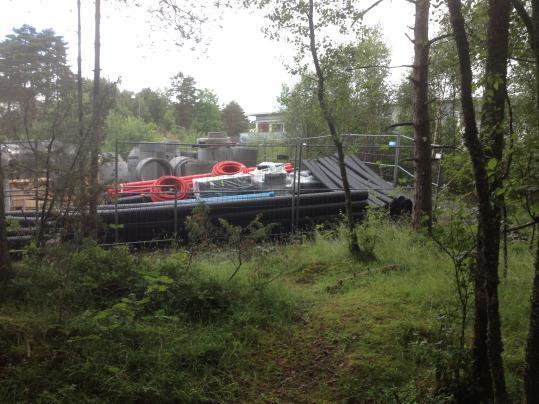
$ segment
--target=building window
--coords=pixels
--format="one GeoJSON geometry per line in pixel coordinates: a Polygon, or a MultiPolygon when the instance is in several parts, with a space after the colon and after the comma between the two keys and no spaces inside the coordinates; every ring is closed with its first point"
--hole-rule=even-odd
{"type": "Polygon", "coordinates": [[[270,124],[265,122],[261,122],[259,123],[258,124],[258,132],[265,133],[269,132],[270,130],[269,125],[270,124]]]}

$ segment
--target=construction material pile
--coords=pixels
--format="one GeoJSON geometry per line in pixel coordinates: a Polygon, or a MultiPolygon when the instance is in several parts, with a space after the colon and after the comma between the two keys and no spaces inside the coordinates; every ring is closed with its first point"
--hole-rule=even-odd
{"type": "Polygon", "coordinates": [[[39,178],[35,180],[31,179],[13,179],[8,181],[8,190],[6,193],[8,210],[23,210],[40,209],[43,207],[44,199],[46,195],[46,186],[47,182],[46,178],[39,178]]]}
{"type": "MultiPolygon", "coordinates": [[[[208,208],[208,220],[218,228],[222,219],[236,226],[246,226],[257,217],[262,224],[272,224],[272,233],[277,234],[287,234],[293,229],[309,227],[322,222],[340,220],[345,207],[344,191],[337,191],[295,195],[289,194],[277,195],[273,192],[266,192],[229,196],[209,197],[202,200],[208,208]]],[[[200,204],[201,199],[182,199],[184,200],[144,203],[100,206],[98,212],[101,220],[108,230],[103,236],[107,242],[113,242],[117,239],[126,242],[136,242],[172,238],[186,240],[188,236],[186,232],[186,220],[192,213],[194,208],[200,204]],[[110,226],[120,224],[121,226],[110,226]]],[[[359,219],[363,216],[367,203],[368,191],[352,191],[352,207],[354,216],[359,219]]]]}
{"type": "MultiPolygon", "coordinates": [[[[187,173],[183,170],[178,171],[184,175],[162,175],[147,179],[116,184],[108,187],[104,203],[96,208],[100,223],[100,240],[105,243],[130,242],[134,243],[161,240],[186,240],[187,218],[191,215],[194,208],[204,202],[208,208],[208,219],[218,226],[223,218],[233,225],[246,226],[255,218],[266,224],[272,224],[272,231],[278,234],[284,234],[323,223],[338,221],[347,204],[342,186],[339,166],[335,155],[302,161],[305,168],[295,167],[290,163],[261,162],[254,167],[231,159],[218,162],[203,161],[208,172],[187,173]]],[[[368,205],[388,208],[393,216],[395,212],[410,213],[411,201],[401,195],[394,185],[386,182],[356,156],[346,156],[345,163],[350,185],[352,214],[359,219],[365,214],[368,205]]],[[[22,205],[20,211],[8,211],[6,217],[14,225],[8,236],[11,248],[21,248],[28,243],[37,232],[41,216],[40,212],[27,212],[22,205]]],[[[69,220],[76,220],[80,213],[73,208],[58,215],[53,212],[44,219],[43,225],[56,229],[69,228],[69,220]]]]}
{"type": "Polygon", "coordinates": [[[220,196],[225,194],[238,195],[266,190],[264,185],[266,178],[273,185],[276,177],[284,179],[278,185],[285,187],[288,176],[294,169],[291,163],[263,163],[255,167],[247,167],[242,163],[234,161],[221,161],[214,165],[211,172],[207,173],[184,176],[163,176],[153,180],[141,181],[124,183],[109,187],[107,193],[107,199],[118,204],[152,202],[160,202],[178,199],[201,198],[220,196]]]}

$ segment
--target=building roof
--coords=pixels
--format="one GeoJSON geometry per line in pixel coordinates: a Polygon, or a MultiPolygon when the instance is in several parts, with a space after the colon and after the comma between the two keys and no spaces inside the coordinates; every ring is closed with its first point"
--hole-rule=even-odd
{"type": "Polygon", "coordinates": [[[279,112],[265,112],[263,113],[256,113],[248,114],[248,116],[256,118],[255,119],[255,121],[260,122],[281,122],[282,120],[282,116],[283,114],[279,112]]]}

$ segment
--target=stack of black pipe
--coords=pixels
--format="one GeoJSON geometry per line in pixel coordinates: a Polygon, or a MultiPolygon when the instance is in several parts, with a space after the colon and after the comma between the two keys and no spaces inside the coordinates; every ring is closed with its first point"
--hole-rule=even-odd
{"type": "MultiPolygon", "coordinates": [[[[293,221],[300,227],[338,218],[345,208],[344,192],[325,192],[309,194],[266,197],[247,199],[211,201],[205,202],[209,209],[209,218],[213,223],[217,223],[219,219],[224,219],[235,225],[244,226],[248,224],[259,214],[262,224],[276,223],[275,232],[288,232],[293,221]]],[[[114,231],[108,230],[106,237],[107,241],[113,241],[117,231],[120,241],[142,241],[162,238],[175,233],[181,237],[185,237],[184,224],[186,218],[200,202],[186,203],[176,203],[172,201],[143,204],[106,205],[99,208],[99,214],[107,229],[115,229],[114,231]],[[118,224],[121,226],[109,226],[118,224]]],[[[352,204],[355,216],[361,217],[364,213],[367,204],[368,192],[364,191],[353,191],[352,196],[352,204]]]]}
{"type": "MultiPolygon", "coordinates": [[[[290,231],[293,224],[301,228],[338,219],[345,208],[344,191],[303,194],[244,199],[210,200],[205,202],[209,209],[209,219],[214,224],[218,224],[219,219],[224,219],[235,226],[246,226],[259,214],[262,224],[276,224],[273,228],[274,233],[286,233],[290,231]]],[[[164,202],[120,204],[116,205],[103,205],[97,208],[102,224],[102,242],[135,242],[148,241],[172,237],[173,235],[186,239],[185,220],[200,202],[166,201],[164,202]]],[[[19,223],[18,229],[9,235],[10,248],[19,248],[31,241],[35,232],[36,216],[21,212],[8,212],[7,218],[19,223]]],[[[367,205],[368,191],[352,191],[352,207],[356,217],[362,217],[367,205]]],[[[47,219],[47,225],[52,226],[57,218],[53,217],[47,219]]],[[[69,215],[72,219],[78,214],[72,211],[73,216],[69,215]]]]}

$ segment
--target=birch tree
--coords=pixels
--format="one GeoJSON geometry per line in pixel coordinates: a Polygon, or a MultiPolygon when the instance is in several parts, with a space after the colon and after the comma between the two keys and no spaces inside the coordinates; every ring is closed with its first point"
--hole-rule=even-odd
{"type": "Polygon", "coordinates": [[[484,94],[480,134],[476,120],[473,96],[473,79],[469,43],[460,0],[447,0],[458,55],[461,84],[461,102],[464,125],[463,138],[471,158],[478,208],[477,259],[475,281],[475,300],[476,314],[474,332],[474,346],[475,376],[481,390],[482,400],[493,400],[498,403],[507,402],[507,397],[502,356],[503,346],[499,311],[498,290],[499,276],[498,271],[500,232],[500,203],[497,192],[501,187],[499,172],[503,150],[504,128],[504,98],[506,87],[508,48],[509,14],[510,10],[509,3],[504,0],[492,0],[488,2],[487,54],[485,67],[484,94]]]}
{"type": "Polygon", "coordinates": [[[345,198],[345,210],[346,224],[349,235],[348,243],[350,252],[353,256],[362,257],[362,253],[356,236],[356,225],[352,208],[351,193],[346,167],[344,162],[345,154],[342,134],[339,130],[339,123],[336,119],[326,86],[330,70],[324,63],[328,56],[343,43],[355,41],[364,15],[384,0],[378,0],[370,3],[362,2],[344,2],[336,0],[313,1],[298,0],[294,1],[274,0],[243,0],[244,5],[257,7],[265,12],[268,23],[264,30],[265,34],[271,39],[284,41],[293,45],[296,51],[294,70],[303,73],[314,68],[315,75],[317,99],[326,125],[336,150],[345,198]]]}

